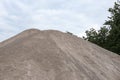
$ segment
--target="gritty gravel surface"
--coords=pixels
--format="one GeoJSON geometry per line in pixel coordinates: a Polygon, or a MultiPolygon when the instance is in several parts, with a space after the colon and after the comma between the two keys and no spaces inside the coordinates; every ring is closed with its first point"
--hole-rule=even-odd
{"type": "Polygon", "coordinates": [[[96,45],[70,34],[59,32],[61,31],[49,30],[42,31],[35,29],[29,29],[5,41],[0,43],[0,80],[120,80],[120,56],[104,49],[96,45]]]}

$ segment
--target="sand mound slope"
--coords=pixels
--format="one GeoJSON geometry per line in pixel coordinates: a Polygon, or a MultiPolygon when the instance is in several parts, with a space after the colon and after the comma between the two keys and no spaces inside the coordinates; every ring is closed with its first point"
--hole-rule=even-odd
{"type": "Polygon", "coordinates": [[[113,53],[97,46],[89,42],[83,40],[75,36],[57,31],[53,30],[48,30],[42,31],[34,29],[30,29],[23,32],[5,41],[0,44],[0,80],[120,80],[120,56],[113,53]]]}

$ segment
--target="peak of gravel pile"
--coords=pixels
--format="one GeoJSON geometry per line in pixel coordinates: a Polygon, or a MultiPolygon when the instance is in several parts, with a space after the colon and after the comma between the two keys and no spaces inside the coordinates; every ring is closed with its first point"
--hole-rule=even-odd
{"type": "Polygon", "coordinates": [[[45,30],[43,31],[35,29],[29,29],[7,40],[0,43],[0,80],[120,80],[120,56],[104,49],[96,45],[77,37],[69,34],[54,30],[45,30]]]}

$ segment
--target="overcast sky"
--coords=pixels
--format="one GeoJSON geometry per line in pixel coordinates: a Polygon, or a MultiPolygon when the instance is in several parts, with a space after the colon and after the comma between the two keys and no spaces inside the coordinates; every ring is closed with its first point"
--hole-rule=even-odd
{"type": "Polygon", "coordinates": [[[63,31],[69,31],[79,36],[85,35],[85,30],[87,30],[92,27],[96,29],[99,29],[105,21],[106,19],[107,21],[107,16],[110,15],[108,11],[107,12],[108,8],[113,7],[114,3],[117,0],[0,0],[0,41],[2,41],[26,29],[33,28],[37,28],[42,30],[47,29],[53,29],[63,31]]]}

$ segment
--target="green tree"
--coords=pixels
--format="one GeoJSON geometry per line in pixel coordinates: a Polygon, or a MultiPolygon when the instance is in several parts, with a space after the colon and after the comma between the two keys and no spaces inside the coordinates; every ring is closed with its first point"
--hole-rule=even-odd
{"type": "Polygon", "coordinates": [[[119,1],[115,2],[115,3],[113,8],[109,8],[109,10],[108,10],[111,14],[112,15],[107,18],[109,18],[106,22],[105,20],[104,26],[99,29],[101,30],[96,31],[96,30],[92,28],[92,29],[86,31],[86,37],[84,37],[84,39],[94,43],[102,47],[107,49],[120,55],[120,1],[119,1]]]}
{"type": "Polygon", "coordinates": [[[91,28],[91,29],[86,31],[86,36],[88,37],[83,37],[84,39],[94,43],[97,44],[97,35],[98,35],[97,31],[93,28],[91,28]]]}
{"type": "Polygon", "coordinates": [[[86,36],[88,37],[83,37],[84,39],[96,44],[100,46],[105,48],[107,39],[107,37],[109,34],[109,29],[105,26],[103,27],[101,27],[100,30],[96,31],[94,28],[90,28],[92,29],[86,31],[86,36]]]}
{"type": "Polygon", "coordinates": [[[112,16],[108,17],[110,19],[106,21],[104,25],[108,26],[110,28],[110,32],[108,33],[110,33],[107,40],[108,40],[107,46],[108,44],[107,49],[108,49],[119,54],[120,54],[120,1],[119,1],[115,2],[115,3],[113,8],[109,8],[109,13],[110,11],[111,15],[112,16]]]}
{"type": "Polygon", "coordinates": [[[98,29],[98,36],[97,34],[98,40],[97,43],[98,41],[98,45],[100,45],[102,47],[106,48],[107,38],[109,34],[109,29],[105,26],[103,27],[101,27],[99,31],[98,29]]]}

